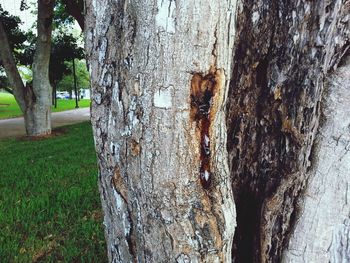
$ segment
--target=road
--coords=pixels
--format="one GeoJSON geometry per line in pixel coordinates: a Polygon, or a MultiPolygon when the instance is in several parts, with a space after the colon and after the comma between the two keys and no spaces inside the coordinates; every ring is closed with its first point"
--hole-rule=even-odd
{"type": "MultiPolygon", "coordinates": [[[[52,122],[52,127],[54,128],[62,126],[81,122],[90,120],[90,108],[80,108],[82,109],[77,109],[66,111],[53,113],[51,118],[52,122]]],[[[20,118],[16,118],[6,119],[0,120],[0,138],[12,137],[21,136],[25,135],[24,121],[23,117],[18,117],[20,118]]]]}

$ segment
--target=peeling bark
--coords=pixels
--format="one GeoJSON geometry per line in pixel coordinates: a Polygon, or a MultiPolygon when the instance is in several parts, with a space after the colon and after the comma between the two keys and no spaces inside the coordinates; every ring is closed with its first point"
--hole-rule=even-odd
{"type": "Polygon", "coordinates": [[[299,215],[302,198],[309,176],[309,171],[313,162],[312,151],[315,146],[315,136],[319,125],[324,84],[329,72],[335,69],[349,48],[349,1],[255,1],[245,0],[239,6],[237,21],[236,49],[234,57],[234,66],[230,89],[227,119],[228,133],[228,147],[235,199],[237,210],[237,228],[235,234],[233,259],[237,262],[280,262],[295,222],[299,215]]]}
{"type": "Polygon", "coordinates": [[[100,170],[99,185],[104,213],[104,220],[108,254],[110,262],[230,262],[235,223],[235,213],[229,173],[227,163],[225,113],[225,107],[232,64],[226,59],[232,56],[234,29],[235,3],[230,1],[91,1],[86,2],[87,14],[85,24],[86,46],[92,85],[92,122],[100,170]]]}

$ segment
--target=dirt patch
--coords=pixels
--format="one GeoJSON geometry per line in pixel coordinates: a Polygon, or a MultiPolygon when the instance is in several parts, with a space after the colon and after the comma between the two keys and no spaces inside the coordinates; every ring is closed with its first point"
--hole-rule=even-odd
{"type": "Polygon", "coordinates": [[[52,130],[51,134],[36,136],[21,136],[17,138],[17,140],[22,141],[39,141],[55,137],[60,136],[67,134],[68,130],[68,129],[60,127],[52,130]]]}
{"type": "Polygon", "coordinates": [[[0,103],[0,107],[7,107],[11,105],[9,104],[0,103]]]}

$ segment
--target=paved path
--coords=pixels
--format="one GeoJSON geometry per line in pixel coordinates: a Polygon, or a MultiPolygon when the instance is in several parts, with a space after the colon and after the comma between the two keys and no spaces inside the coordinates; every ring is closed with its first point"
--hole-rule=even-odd
{"type": "MultiPolygon", "coordinates": [[[[67,111],[52,113],[52,126],[53,128],[57,127],[86,121],[90,119],[90,108],[82,108],[80,109],[76,109],[67,111]]],[[[0,120],[0,138],[19,136],[25,135],[24,121],[23,117],[18,117],[20,118],[16,118],[6,119],[0,120]]]]}

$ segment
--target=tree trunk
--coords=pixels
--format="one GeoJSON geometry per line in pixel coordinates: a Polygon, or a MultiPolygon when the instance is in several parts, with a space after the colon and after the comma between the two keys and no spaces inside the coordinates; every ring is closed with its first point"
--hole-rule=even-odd
{"type": "Polygon", "coordinates": [[[24,116],[26,124],[27,135],[42,135],[51,133],[51,104],[52,88],[49,81],[49,65],[51,45],[52,22],[53,12],[54,0],[38,0],[37,39],[32,68],[33,74],[33,80],[32,93],[34,97],[28,98],[27,103],[27,107],[24,116]]]}
{"type": "MultiPolygon", "coordinates": [[[[237,225],[234,242],[234,261],[239,262],[281,262],[283,250],[290,249],[288,255],[293,254],[296,246],[299,250],[294,262],[329,262],[302,257],[302,250],[321,235],[331,235],[326,238],[332,239],[331,233],[322,233],[323,224],[309,222],[302,230],[311,229],[314,239],[309,241],[310,235],[300,230],[295,233],[292,240],[293,244],[288,248],[289,238],[301,213],[305,189],[318,155],[315,138],[323,108],[322,99],[328,95],[325,91],[325,83],[331,71],[335,70],[349,47],[349,1],[259,1],[245,0],[237,12],[237,37],[233,74],[230,87],[227,124],[229,128],[228,135],[228,146],[235,201],[237,209],[237,225]]],[[[303,213],[308,215],[305,220],[310,220],[313,213],[308,205],[303,213]]],[[[317,210],[325,217],[320,222],[325,223],[328,210],[317,210]]],[[[318,251],[311,246],[306,249],[305,254],[318,251]]],[[[341,209],[341,203],[334,205],[341,209]]],[[[335,92],[337,97],[342,92],[335,92]]],[[[329,132],[327,140],[331,139],[329,132]]]]}
{"type": "Polygon", "coordinates": [[[328,79],[326,87],[327,95],[324,99],[323,106],[324,104],[323,113],[325,120],[319,133],[316,142],[315,152],[318,154],[315,157],[314,164],[308,175],[312,178],[306,190],[303,212],[298,220],[284,256],[284,262],[301,262],[301,258],[306,262],[350,262],[350,223],[349,219],[350,209],[349,198],[348,194],[350,181],[350,107],[350,60],[345,65],[337,69],[328,79]]]}
{"type": "Polygon", "coordinates": [[[103,1],[98,3],[90,0],[87,4],[86,39],[93,93],[92,118],[100,169],[100,189],[105,216],[106,235],[110,260],[115,262],[231,262],[335,262],[348,261],[349,227],[347,195],[349,159],[348,153],[349,95],[347,65],[345,61],[349,48],[349,1],[318,1],[244,0],[238,3],[227,1],[160,1],[156,4],[103,1]],[[235,222],[235,207],[231,198],[232,187],[237,211],[237,227],[235,231],[231,258],[231,239],[235,222]],[[322,200],[321,188],[328,195],[322,200]],[[340,195],[334,189],[344,189],[340,195]],[[329,146],[335,152],[329,154],[329,146]],[[317,256],[322,251],[321,261],[317,256]],[[334,160],[339,166],[331,165],[334,160]]]}
{"type": "Polygon", "coordinates": [[[92,111],[92,121],[100,169],[99,185],[105,217],[104,221],[110,262],[226,262],[230,260],[235,221],[234,206],[227,163],[225,115],[224,111],[231,69],[227,58],[232,56],[235,8],[233,3],[225,1],[111,1],[87,1],[86,44],[93,90],[92,111]]]}
{"type": "Polygon", "coordinates": [[[24,113],[25,109],[25,102],[24,85],[16,65],[8,39],[1,20],[0,21],[0,37],[1,41],[0,48],[0,56],[2,65],[4,68],[10,84],[12,87],[13,94],[20,108],[24,113]]]}
{"type": "Polygon", "coordinates": [[[0,25],[0,36],[2,41],[0,47],[0,54],[5,70],[13,89],[14,96],[24,115],[25,125],[27,135],[32,136],[37,136],[51,133],[51,104],[52,88],[49,82],[48,74],[50,54],[51,41],[52,21],[54,0],[49,1],[45,0],[38,0],[38,14],[37,27],[38,33],[35,54],[33,60],[32,71],[33,69],[33,85],[25,87],[20,76],[6,35],[1,22],[0,25]]]}

